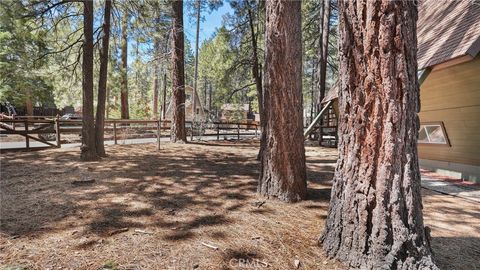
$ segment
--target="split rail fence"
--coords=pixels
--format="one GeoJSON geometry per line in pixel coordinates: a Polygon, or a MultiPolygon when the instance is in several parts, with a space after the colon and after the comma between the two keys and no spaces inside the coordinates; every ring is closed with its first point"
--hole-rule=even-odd
{"type": "MultiPolygon", "coordinates": [[[[81,142],[82,120],[66,120],[58,117],[54,118],[34,117],[6,117],[4,116],[0,118],[0,135],[19,135],[24,137],[25,147],[18,147],[3,149],[1,150],[8,150],[54,148],[59,148],[63,144],[77,142],[81,142]],[[32,147],[30,141],[34,141],[42,143],[43,147],[32,147]]],[[[105,141],[113,141],[116,145],[120,140],[147,138],[157,138],[157,142],[160,143],[160,137],[168,137],[171,124],[170,120],[105,120],[105,141]]],[[[214,122],[206,123],[194,122],[193,129],[191,121],[187,121],[186,126],[189,136],[193,131],[193,135],[197,137],[216,137],[217,141],[222,137],[232,139],[239,139],[243,136],[258,136],[260,131],[259,123],[255,122],[214,122]]]]}

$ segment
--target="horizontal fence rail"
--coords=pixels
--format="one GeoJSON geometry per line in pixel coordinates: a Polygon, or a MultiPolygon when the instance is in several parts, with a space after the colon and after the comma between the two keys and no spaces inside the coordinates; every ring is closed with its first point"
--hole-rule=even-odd
{"type": "MultiPolygon", "coordinates": [[[[58,117],[6,117],[4,116],[0,118],[0,135],[19,135],[25,137],[25,147],[14,148],[17,149],[31,149],[30,141],[36,141],[41,143],[45,146],[41,148],[61,147],[62,144],[68,143],[81,142],[82,120],[62,119],[58,117]]],[[[170,130],[171,126],[171,120],[150,120],[120,119],[106,119],[104,128],[106,141],[110,140],[115,144],[122,140],[150,138],[156,138],[159,144],[161,137],[168,137],[169,133],[164,131],[170,130]]],[[[260,127],[258,122],[251,121],[235,122],[196,122],[186,121],[185,124],[188,135],[203,137],[214,137],[218,140],[223,136],[230,136],[230,139],[235,138],[239,140],[242,136],[258,136],[260,131],[260,127]]]]}

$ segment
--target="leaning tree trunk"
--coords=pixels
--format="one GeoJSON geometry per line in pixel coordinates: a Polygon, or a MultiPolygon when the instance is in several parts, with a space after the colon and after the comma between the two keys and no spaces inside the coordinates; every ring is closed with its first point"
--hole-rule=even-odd
{"type": "Polygon", "coordinates": [[[291,202],[298,201],[306,197],[306,172],[303,134],[302,73],[301,1],[279,0],[268,0],[266,4],[267,19],[266,36],[266,66],[264,94],[264,112],[266,124],[265,132],[266,138],[265,148],[262,153],[261,160],[261,169],[258,190],[260,194],[270,197],[275,197],[281,200],[291,202]]]}
{"type": "Polygon", "coordinates": [[[108,63],[109,58],[108,55],[109,46],[110,26],[111,0],[105,1],[104,18],[102,44],[102,48],[100,56],[100,69],[99,74],[98,95],[98,99],[96,117],[95,129],[96,147],[96,151],[99,156],[105,156],[104,137],[105,108],[106,99],[106,95],[108,63]]]}
{"type": "Polygon", "coordinates": [[[129,119],[129,113],[128,90],[128,33],[127,35],[128,27],[128,12],[126,8],[124,8],[124,13],[122,18],[121,29],[122,33],[121,48],[121,89],[121,119],[129,119]]]}
{"type": "Polygon", "coordinates": [[[366,269],[437,269],[432,260],[428,232],[423,223],[419,170],[417,152],[419,97],[419,88],[417,79],[416,40],[417,9],[414,1],[382,1],[340,2],[340,64],[341,90],[339,94],[339,154],[331,196],[326,228],[320,240],[327,254],[344,262],[351,267],[366,269]]]}
{"type": "Polygon", "coordinates": [[[89,161],[97,159],[97,155],[95,145],[95,129],[94,122],[93,101],[94,97],[93,90],[93,49],[94,51],[93,42],[93,19],[94,9],[92,1],[84,1],[84,35],[83,50],[82,73],[83,106],[82,107],[82,135],[81,156],[81,160],[85,161],[89,161]]]}
{"type": "Polygon", "coordinates": [[[173,24],[173,33],[172,46],[173,50],[172,55],[172,68],[173,72],[172,77],[173,94],[172,99],[172,116],[173,114],[171,125],[171,142],[186,142],[185,121],[185,88],[184,65],[184,43],[183,20],[183,1],[172,1],[173,12],[172,16],[173,24]]]}

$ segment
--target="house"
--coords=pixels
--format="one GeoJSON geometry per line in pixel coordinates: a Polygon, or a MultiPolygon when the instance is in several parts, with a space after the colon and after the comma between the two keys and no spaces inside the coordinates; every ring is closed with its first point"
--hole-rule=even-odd
{"type": "MultiPolygon", "coordinates": [[[[198,92],[195,91],[195,95],[193,95],[193,87],[186,85],[185,88],[185,121],[192,121],[192,114],[193,110],[192,97],[195,96],[195,121],[201,122],[205,122],[208,118],[208,113],[205,109],[199,97],[198,92]]],[[[172,98],[171,96],[167,109],[165,113],[164,119],[168,120],[172,120],[172,98]]]]}
{"type": "MultiPolygon", "coordinates": [[[[417,53],[421,108],[419,115],[421,127],[419,131],[418,150],[420,166],[438,173],[480,183],[480,28],[480,4],[473,1],[459,1],[425,0],[420,3],[417,27],[418,51],[417,53]]],[[[332,107],[338,115],[338,108],[336,101],[339,85],[334,85],[327,94],[323,103],[333,100],[332,107]]]]}
{"type": "Polygon", "coordinates": [[[249,104],[238,104],[226,103],[221,106],[220,115],[220,121],[227,122],[235,122],[249,119],[253,118],[250,115],[250,108],[249,104]]]}

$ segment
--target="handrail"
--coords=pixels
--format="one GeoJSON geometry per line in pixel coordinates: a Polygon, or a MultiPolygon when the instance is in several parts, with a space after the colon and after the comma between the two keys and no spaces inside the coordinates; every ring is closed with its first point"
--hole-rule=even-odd
{"type": "Polygon", "coordinates": [[[312,122],[304,133],[304,137],[307,138],[313,130],[313,128],[320,120],[323,115],[327,110],[329,106],[333,103],[333,100],[329,100],[331,101],[328,101],[319,113],[312,122]]]}

